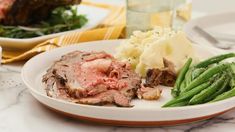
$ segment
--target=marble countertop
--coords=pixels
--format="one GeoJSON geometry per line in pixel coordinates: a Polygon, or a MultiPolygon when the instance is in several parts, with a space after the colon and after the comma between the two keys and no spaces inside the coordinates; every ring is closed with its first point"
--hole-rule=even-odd
{"type": "MultiPolygon", "coordinates": [[[[19,64],[15,66],[4,65],[6,66],[0,66],[0,128],[0,132],[203,132],[207,131],[218,132],[234,132],[235,128],[235,110],[233,110],[217,117],[207,120],[195,123],[183,125],[168,127],[134,128],[122,127],[104,126],[88,123],[82,121],[69,118],[55,113],[42,105],[35,99],[31,95],[22,81],[20,75],[20,71],[22,64],[19,64]]],[[[117,4],[123,3],[124,0],[112,0],[112,2],[108,0],[94,0],[92,1],[104,2],[102,1],[117,4]]],[[[200,5],[199,0],[198,1],[198,5],[200,5]]],[[[200,0],[204,2],[204,0],[200,0]]]]}
{"type": "Polygon", "coordinates": [[[20,75],[20,67],[18,66],[14,67],[10,66],[1,66],[0,69],[0,128],[0,132],[157,132],[202,132],[206,131],[221,132],[234,132],[235,128],[235,110],[226,113],[222,115],[208,120],[195,123],[177,126],[169,127],[133,128],[121,127],[103,126],[84,122],[79,120],[72,119],[55,113],[42,105],[35,99],[31,95],[22,81],[20,75]]]}

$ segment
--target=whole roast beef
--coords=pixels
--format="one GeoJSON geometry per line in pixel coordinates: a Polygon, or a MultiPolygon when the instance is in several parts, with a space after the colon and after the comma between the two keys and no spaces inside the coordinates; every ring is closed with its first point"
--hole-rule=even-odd
{"type": "Polygon", "coordinates": [[[52,10],[59,6],[63,6],[67,5],[78,4],[82,1],[80,0],[0,0],[0,22],[4,24],[5,25],[26,25],[46,19],[52,10]]]}
{"type": "Polygon", "coordinates": [[[141,79],[130,67],[129,63],[120,62],[114,58],[110,55],[104,52],[89,52],[75,51],[65,55],[61,57],[61,59],[55,62],[43,77],[43,82],[45,83],[47,95],[51,97],[56,98],[62,99],[78,103],[94,105],[115,104],[118,106],[129,107],[131,99],[135,97],[137,89],[140,88],[141,79]]]}

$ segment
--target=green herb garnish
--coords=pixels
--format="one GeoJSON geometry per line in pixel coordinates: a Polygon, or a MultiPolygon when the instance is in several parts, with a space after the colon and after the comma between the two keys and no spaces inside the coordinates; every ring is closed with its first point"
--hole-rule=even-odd
{"type": "Polygon", "coordinates": [[[88,20],[87,20],[86,16],[78,14],[77,10],[77,6],[67,6],[63,7],[59,7],[53,10],[50,15],[48,19],[44,21],[42,21],[29,27],[17,26],[6,26],[0,25],[0,36],[2,37],[15,38],[29,38],[36,37],[49,34],[72,30],[80,28],[86,24],[88,20]]]}

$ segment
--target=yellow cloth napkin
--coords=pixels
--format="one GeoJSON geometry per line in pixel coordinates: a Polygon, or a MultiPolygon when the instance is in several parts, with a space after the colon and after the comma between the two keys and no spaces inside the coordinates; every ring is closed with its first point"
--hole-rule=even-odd
{"type": "MultiPolygon", "coordinates": [[[[101,40],[115,39],[122,38],[124,35],[124,30],[126,21],[125,16],[125,7],[121,6],[108,5],[89,2],[90,1],[83,1],[81,4],[103,8],[108,9],[110,12],[106,19],[98,26],[95,28],[87,31],[79,32],[75,32],[60,36],[46,41],[37,45],[33,48],[27,51],[3,51],[2,59],[2,63],[8,63],[17,61],[26,60],[39,53],[50,50],[55,48],[69,45],[77,43],[90,41],[101,40]]],[[[190,5],[189,7],[188,5],[189,9],[185,10],[185,9],[178,12],[178,15],[187,20],[190,19],[191,9],[190,5]]]]}
{"type": "Polygon", "coordinates": [[[94,29],[82,32],[75,32],[60,36],[46,41],[37,45],[33,48],[27,51],[3,51],[2,59],[2,63],[8,63],[28,59],[37,54],[46,51],[53,49],[58,47],[65,46],[77,43],[91,41],[100,40],[117,39],[124,35],[121,35],[125,26],[125,8],[120,6],[108,5],[93,3],[91,3],[86,1],[81,4],[89,5],[90,6],[94,6],[107,9],[110,11],[108,17],[98,26],[94,29]]]}

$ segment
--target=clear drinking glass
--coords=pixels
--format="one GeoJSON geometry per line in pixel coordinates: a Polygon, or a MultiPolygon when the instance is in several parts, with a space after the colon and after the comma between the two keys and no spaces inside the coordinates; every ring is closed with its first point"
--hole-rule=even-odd
{"type": "MultiPolygon", "coordinates": [[[[185,22],[185,20],[180,17],[178,17],[179,12],[178,9],[183,9],[187,0],[127,0],[127,17],[126,15],[127,24],[126,33],[128,38],[132,33],[132,32],[136,30],[140,30],[144,31],[149,30],[155,27],[155,26],[170,27],[177,30],[180,29],[185,22]]],[[[183,13],[181,14],[189,17],[183,13]]]]}
{"type": "Polygon", "coordinates": [[[172,26],[171,24],[172,28],[172,29],[177,30],[181,30],[186,22],[191,18],[192,5],[192,1],[190,0],[172,0],[175,2],[173,2],[174,4],[173,9],[172,26]]]}

